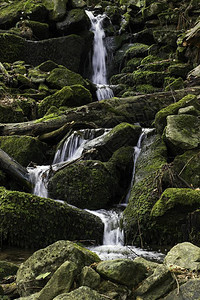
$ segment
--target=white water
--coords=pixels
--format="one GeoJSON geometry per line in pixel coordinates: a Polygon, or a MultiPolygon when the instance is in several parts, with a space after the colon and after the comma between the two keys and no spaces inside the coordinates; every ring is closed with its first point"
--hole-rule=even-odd
{"type": "Polygon", "coordinates": [[[62,141],[60,147],[56,152],[53,161],[52,165],[31,167],[27,168],[30,175],[30,179],[34,186],[33,194],[38,196],[48,198],[48,192],[47,187],[49,178],[49,174],[50,170],[57,171],[59,164],[75,160],[81,156],[84,149],[84,145],[87,145],[88,142],[92,140],[98,139],[98,137],[107,134],[111,129],[82,129],[84,130],[75,131],[68,137],[62,141]]]}
{"type": "MultiPolygon", "coordinates": [[[[39,166],[35,168],[28,168],[31,179],[35,185],[33,193],[42,197],[48,197],[48,192],[47,187],[50,169],[56,170],[59,164],[68,161],[72,161],[80,157],[84,149],[84,145],[87,149],[87,143],[89,144],[97,142],[111,130],[109,129],[84,129],[86,130],[75,131],[68,137],[62,141],[60,146],[55,155],[52,166],[39,166]]],[[[89,249],[97,253],[101,259],[106,260],[106,259],[125,258],[134,258],[137,256],[142,256],[148,259],[163,260],[163,254],[161,253],[148,251],[132,246],[124,246],[124,232],[120,224],[122,221],[122,212],[114,210],[107,210],[102,209],[95,211],[86,210],[102,219],[104,226],[103,246],[91,247],[89,249]]],[[[144,136],[148,131],[144,129],[135,148],[134,165],[133,169],[132,184],[134,181],[135,167],[141,148],[141,143],[144,136]]],[[[63,204],[63,200],[56,200],[59,201],[63,204]]]]}
{"type": "Polygon", "coordinates": [[[105,33],[104,29],[103,28],[103,22],[106,17],[106,14],[94,16],[92,12],[90,11],[86,11],[87,14],[91,22],[91,30],[94,34],[93,52],[92,61],[92,70],[93,68],[92,82],[97,85],[97,99],[100,100],[104,99],[108,99],[114,96],[112,89],[109,86],[107,80],[107,69],[106,64],[107,54],[107,50],[104,43],[105,33]]]}

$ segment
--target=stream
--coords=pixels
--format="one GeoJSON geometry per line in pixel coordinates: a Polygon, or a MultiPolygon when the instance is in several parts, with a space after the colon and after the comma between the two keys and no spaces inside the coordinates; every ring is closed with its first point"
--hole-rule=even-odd
{"type": "MultiPolygon", "coordinates": [[[[96,211],[86,210],[102,219],[104,227],[103,245],[95,247],[89,247],[89,249],[97,253],[101,259],[128,258],[134,258],[137,256],[141,256],[153,260],[162,261],[163,257],[163,254],[158,252],[148,251],[132,246],[124,246],[123,215],[123,209],[127,204],[131,193],[131,189],[134,183],[136,163],[140,153],[142,144],[146,136],[151,129],[143,129],[138,141],[137,146],[134,147],[132,179],[124,202],[119,205],[119,207],[108,210],[102,209],[96,211]]],[[[101,129],[87,129],[75,131],[69,136],[68,134],[60,143],[53,159],[52,165],[48,166],[38,166],[34,168],[28,168],[31,180],[34,186],[33,194],[42,197],[48,197],[48,191],[47,189],[50,171],[54,171],[58,170],[59,166],[66,163],[80,158],[84,150],[92,144],[93,145],[105,136],[111,129],[99,128],[101,129]]],[[[109,87],[107,79],[107,66],[106,68],[107,51],[104,43],[105,33],[103,27],[103,22],[106,17],[106,14],[94,16],[93,12],[87,10],[86,12],[91,22],[91,30],[94,34],[94,40],[92,62],[93,73],[92,76],[92,81],[97,85],[97,100],[108,99],[114,96],[111,88],[109,87]]],[[[65,202],[60,199],[55,201],[65,202]]]]}

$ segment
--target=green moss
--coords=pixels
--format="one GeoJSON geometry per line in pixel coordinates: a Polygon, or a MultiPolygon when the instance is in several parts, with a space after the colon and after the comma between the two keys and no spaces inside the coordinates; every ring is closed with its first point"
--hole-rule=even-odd
{"type": "Polygon", "coordinates": [[[136,43],[132,46],[127,50],[126,49],[125,55],[126,59],[131,59],[135,57],[143,57],[147,55],[148,50],[149,46],[144,44],[138,43],[136,43]]]}
{"type": "Polygon", "coordinates": [[[168,211],[176,207],[176,206],[180,208],[180,206],[184,207],[185,206],[189,206],[193,208],[194,206],[198,207],[200,203],[200,191],[198,190],[187,189],[169,188],[164,191],[161,197],[152,208],[151,215],[153,217],[159,217],[163,215],[168,211]]]}
{"type": "Polygon", "coordinates": [[[18,268],[18,266],[12,263],[5,261],[0,261],[0,280],[1,280],[6,277],[9,276],[16,275],[18,268]]]}
{"type": "Polygon", "coordinates": [[[65,86],[69,86],[79,84],[83,86],[87,85],[85,81],[82,77],[82,76],[76,73],[71,71],[64,67],[59,67],[61,68],[56,68],[51,71],[49,76],[46,81],[51,88],[55,88],[59,89],[64,87],[65,86]]]}
{"type": "Polygon", "coordinates": [[[37,196],[25,193],[13,191],[9,191],[2,187],[0,190],[0,220],[1,218],[0,226],[1,246],[4,245],[16,246],[24,248],[42,248],[56,241],[68,239],[68,240],[93,239],[100,243],[102,236],[102,224],[97,217],[73,207],[56,202],[51,199],[37,197],[37,196]]]}
{"type": "Polygon", "coordinates": [[[156,90],[156,88],[151,85],[147,84],[143,84],[141,85],[137,85],[135,88],[136,91],[141,93],[150,94],[154,93],[156,90]]]}
{"type": "Polygon", "coordinates": [[[66,106],[72,102],[73,95],[73,91],[72,90],[69,86],[66,86],[61,89],[61,90],[57,92],[52,95],[45,98],[41,101],[38,107],[38,110],[39,116],[43,116],[48,110],[51,106],[54,106],[58,108],[61,106],[66,106]]]}
{"type": "Polygon", "coordinates": [[[170,76],[183,77],[181,78],[185,79],[187,75],[191,68],[189,64],[179,63],[175,63],[177,64],[173,64],[169,66],[168,71],[170,75],[170,76]]]}
{"type": "Polygon", "coordinates": [[[9,102],[10,100],[12,101],[13,99],[8,99],[7,97],[9,96],[5,95],[4,99],[1,100],[1,102],[4,102],[5,100],[5,104],[0,105],[0,122],[3,123],[10,123],[21,122],[25,121],[23,112],[19,105],[15,102],[13,103],[7,103],[7,101],[9,102]]]}
{"type": "Polygon", "coordinates": [[[177,174],[187,182],[191,187],[198,188],[200,185],[200,151],[198,150],[189,150],[191,151],[187,151],[183,154],[175,157],[174,161],[173,162],[173,168],[177,174]]]}
{"type": "Polygon", "coordinates": [[[145,84],[154,85],[152,86],[158,87],[162,87],[164,81],[164,77],[166,76],[164,72],[160,72],[146,71],[138,70],[133,72],[133,79],[136,85],[145,84]]]}
{"type": "Polygon", "coordinates": [[[159,136],[155,136],[153,137],[149,137],[149,142],[147,142],[147,146],[144,147],[139,157],[137,162],[136,169],[135,182],[132,188],[130,197],[128,205],[124,212],[124,223],[126,235],[126,241],[129,245],[129,243],[141,246],[141,241],[138,233],[139,225],[142,235],[143,244],[154,244],[154,237],[151,231],[151,220],[150,216],[151,210],[153,206],[159,198],[159,173],[161,169],[166,163],[166,158],[167,152],[166,147],[159,136]]]}
{"type": "Polygon", "coordinates": [[[0,61],[3,62],[13,62],[20,59],[25,50],[25,40],[22,38],[18,36],[7,33],[0,33],[0,61]],[[6,48],[6,52],[5,50],[6,48]]]}
{"type": "Polygon", "coordinates": [[[165,91],[169,91],[174,90],[183,89],[184,87],[184,82],[182,78],[180,77],[176,79],[169,84],[165,87],[165,91]]]}
{"type": "Polygon", "coordinates": [[[167,125],[167,123],[166,119],[168,115],[173,115],[178,113],[179,108],[185,107],[190,105],[194,105],[194,107],[198,109],[199,105],[198,106],[197,98],[195,95],[189,94],[188,95],[182,98],[182,99],[175,103],[171,104],[168,106],[159,111],[156,115],[155,120],[155,126],[158,132],[161,133],[166,125],[167,125]]]}
{"type": "Polygon", "coordinates": [[[40,164],[44,163],[46,158],[46,154],[47,146],[43,143],[39,141],[35,138],[28,136],[18,136],[12,135],[14,136],[1,136],[0,139],[0,146],[2,150],[3,150],[11,156],[23,166],[27,166],[31,161],[40,164]]]}

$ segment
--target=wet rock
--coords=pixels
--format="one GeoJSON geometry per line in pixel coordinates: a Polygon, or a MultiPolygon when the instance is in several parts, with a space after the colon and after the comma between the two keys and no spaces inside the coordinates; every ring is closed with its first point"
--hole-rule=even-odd
{"type": "Polygon", "coordinates": [[[105,261],[101,262],[98,264],[96,269],[99,274],[103,277],[108,279],[111,281],[130,287],[134,287],[146,277],[145,272],[146,274],[146,268],[140,264],[131,260],[127,259],[115,259],[117,260],[105,261]]]}
{"type": "Polygon", "coordinates": [[[94,140],[87,143],[84,148],[84,151],[89,151],[93,149],[93,153],[91,153],[90,158],[95,159],[97,159],[103,161],[108,161],[111,157],[115,151],[124,146],[136,146],[138,140],[141,133],[141,127],[138,125],[132,125],[128,123],[121,123],[113,128],[109,133],[104,136],[101,136],[94,140]]]}
{"type": "Polygon", "coordinates": [[[103,280],[100,285],[98,289],[98,292],[110,298],[111,299],[115,299],[120,298],[126,300],[127,298],[128,300],[131,295],[131,290],[125,286],[120,284],[118,284],[108,280],[103,280]]]}
{"type": "MultiPolygon", "coordinates": [[[[68,241],[59,241],[47,247],[37,251],[22,264],[19,269],[17,275],[17,280],[18,290],[21,296],[27,296],[39,289],[45,286],[45,285],[50,278],[51,282],[56,275],[58,282],[63,270],[67,269],[72,271],[70,282],[68,284],[71,285],[72,278],[76,273],[76,266],[80,272],[83,267],[91,264],[100,260],[97,255],[88,250],[73,243],[68,241]]],[[[65,274],[65,276],[70,276],[70,274],[65,274]]],[[[67,281],[66,283],[66,287],[67,289],[67,281]]],[[[47,293],[48,291],[46,287],[47,293]]]]}

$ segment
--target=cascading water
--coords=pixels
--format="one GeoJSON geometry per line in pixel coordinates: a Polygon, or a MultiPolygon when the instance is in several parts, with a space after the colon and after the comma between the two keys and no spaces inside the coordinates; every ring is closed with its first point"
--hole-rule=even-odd
{"type": "Polygon", "coordinates": [[[97,85],[97,99],[99,100],[112,98],[114,95],[112,90],[109,86],[107,80],[107,71],[106,62],[107,54],[107,50],[104,43],[105,33],[103,27],[103,22],[106,17],[106,14],[94,16],[92,12],[90,11],[86,11],[87,14],[91,22],[91,30],[94,34],[93,54],[92,59],[92,70],[93,68],[92,82],[97,85]]]}
{"type": "Polygon", "coordinates": [[[85,129],[83,130],[75,131],[68,137],[62,141],[60,147],[56,152],[53,161],[52,165],[31,167],[27,168],[29,172],[31,181],[34,187],[33,193],[38,196],[48,198],[48,192],[47,188],[50,170],[56,171],[60,164],[78,159],[81,155],[84,149],[84,145],[86,145],[89,141],[104,135],[108,133],[111,129],[85,129]]]}
{"type": "MultiPolygon", "coordinates": [[[[39,196],[44,197],[48,196],[47,186],[49,177],[49,173],[51,169],[55,171],[58,169],[58,165],[74,160],[81,156],[85,146],[87,150],[87,143],[91,144],[92,139],[95,146],[95,139],[98,144],[100,138],[108,133],[111,129],[86,129],[73,132],[70,136],[65,138],[61,143],[59,148],[56,152],[52,166],[39,166],[35,168],[28,168],[30,176],[32,179],[33,184],[35,184],[34,193],[39,196]]],[[[100,209],[102,210],[95,211],[87,210],[101,219],[104,224],[103,246],[91,247],[89,249],[97,253],[101,259],[128,258],[134,258],[137,256],[142,256],[146,258],[159,260],[163,260],[163,255],[155,252],[145,251],[142,249],[131,246],[124,246],[124,232],[120,225],[122,221],[122,212],[119,210],[108,210],[100,209]]],[[[144,129],[135,148],[134,164],[135,164],[139,155],[141,148],[141,143],[145,134],[149,131],[145,130],[144,129]]],[[[135,166],[134,166],[133,170],[132,183],[134,182],[135,166]]],[[[61,202],[63,200],[55,200],[61,202]]]]}

